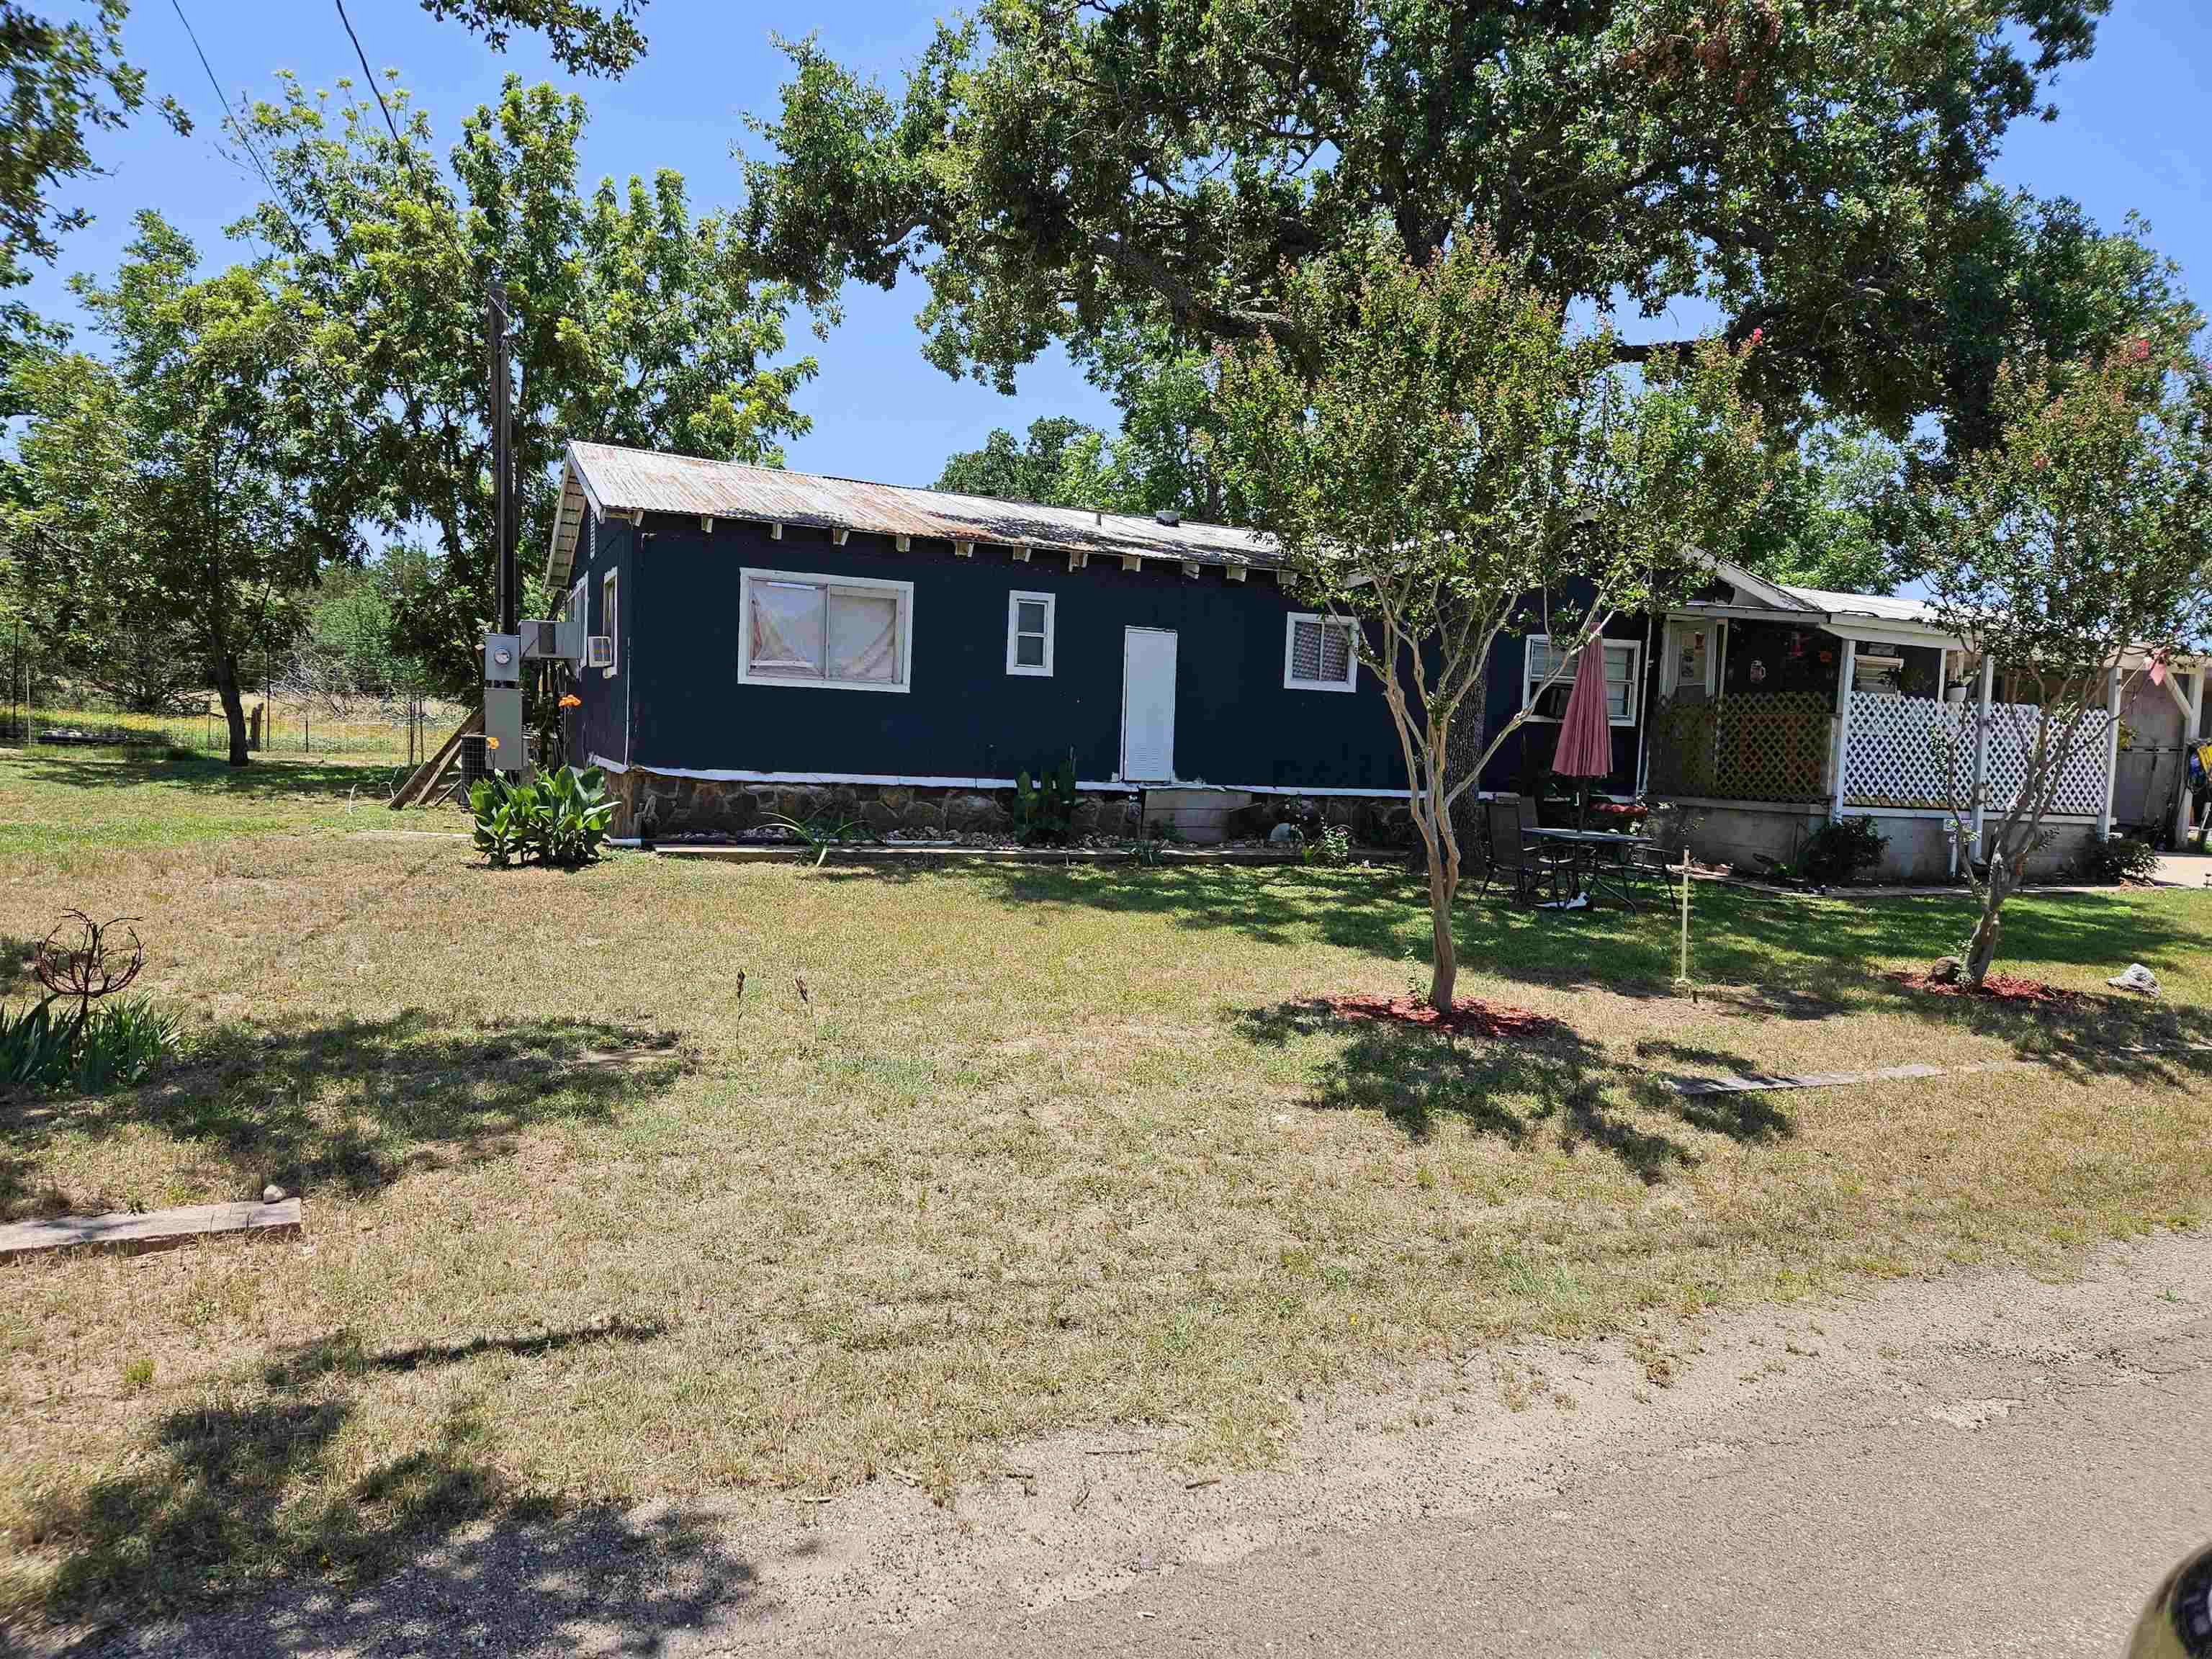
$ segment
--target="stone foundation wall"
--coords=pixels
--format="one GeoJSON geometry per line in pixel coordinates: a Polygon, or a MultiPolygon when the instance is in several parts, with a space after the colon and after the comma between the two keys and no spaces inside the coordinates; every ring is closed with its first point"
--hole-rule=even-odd
{"type": "MultiPolygon", "coordinates": [[[[637,836],[648,820],[653,836],[708,833],[738,836],[781,816],[804,822],[825,817],[860,825],[877,836],[896,834],[912,840],[952,835],[1003,835],[1012,833],[1014,791],[880,784],[783,784],[676,777],[635,769],[607,778],[608,791],[617,805],[612,832],[620,836],[637,836]]],[[[1319,795],[1264,797],[1231,812],[1224,828],[1229,839],[1263,839],[1277,823],[1342,824],[1364,845],[1387,845],[1406,837],[1408,819],[1402,803],[1319,795]]],[[[1085,792],[1075,811],[1075,834],[1132,840],[1141,832],[1140,795],[1085,792]]]]}

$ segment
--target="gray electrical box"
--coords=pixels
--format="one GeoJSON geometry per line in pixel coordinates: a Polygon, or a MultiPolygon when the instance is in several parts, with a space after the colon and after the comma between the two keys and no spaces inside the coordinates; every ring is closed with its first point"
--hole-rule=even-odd
{"type": "Polygon", "coordinates": [[[486,765],[489,769],[509,774],[523,773],[527,768],[522,692],[519,685],[486,685],[484,694],[484,726],[487,743],[486,765]]]}

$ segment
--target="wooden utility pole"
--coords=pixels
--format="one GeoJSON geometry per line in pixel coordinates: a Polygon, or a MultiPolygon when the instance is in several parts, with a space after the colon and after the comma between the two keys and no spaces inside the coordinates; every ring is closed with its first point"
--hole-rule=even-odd
{"type": "Polygon", "coordinates": [[[513,412],[510,322],[502,284],[494,282],[488,294],[487,318],[491,360],[490,410],[492,447],[495,575],[495,627],[503,635],[519,632],[520,606],[518,558],[519,536],[517,483],[512,428],[513,412]]]}

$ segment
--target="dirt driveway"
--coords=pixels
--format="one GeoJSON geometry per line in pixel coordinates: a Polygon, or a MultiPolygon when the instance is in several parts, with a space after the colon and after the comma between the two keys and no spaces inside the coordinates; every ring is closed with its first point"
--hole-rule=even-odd
{"type": "Polygon", "coordinates": [[[1498,1654],[2113,1654],[2147,1589],[2185,1549],[2212,1535],[2212,1237],[2162,1237],[2091,1256],[2080,1279],[2054,1285],[2013,1272],[1896,1285],[1858,1301],[1747,1313],[1691,1330],[1670,1346],[1615,1343],[1474,1353],[1376,1394],[1347,1389],[1310,1403],[1278,1468],[1201,1484],[1153,1451],[1148,1433],[1101,1430],[1008,1452],[1003,1477],[942,1507],[894,1474],[830,1504],[574,1513],[461,1535],[358,1595],[291,1589],[209,1619],[112,1633],[89,1650],[221,1656],[759,1652],[1498,1654]]]}

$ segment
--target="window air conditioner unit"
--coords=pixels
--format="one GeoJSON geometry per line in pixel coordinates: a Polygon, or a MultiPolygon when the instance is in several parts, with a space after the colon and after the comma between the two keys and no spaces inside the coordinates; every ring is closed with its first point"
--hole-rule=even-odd
{"type": "Polygon", "coordinates": [[[614,662],[614,644],[611,635],[596,635],[588,636],[586,642],[585,665],[588,667],[611,668],[614,662]]]}

